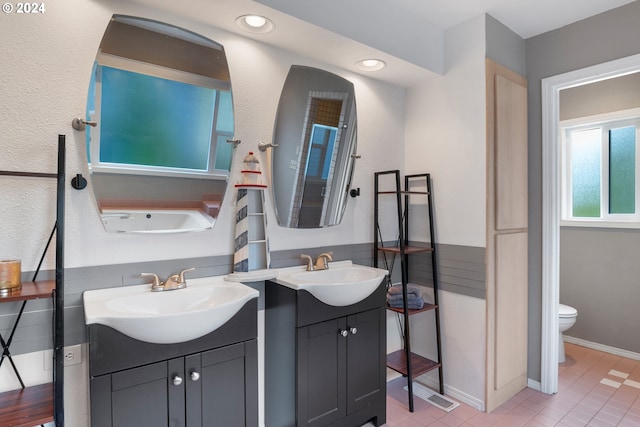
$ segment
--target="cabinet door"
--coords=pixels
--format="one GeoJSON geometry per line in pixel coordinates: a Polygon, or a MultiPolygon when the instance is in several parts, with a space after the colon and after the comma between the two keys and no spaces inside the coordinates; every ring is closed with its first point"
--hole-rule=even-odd
{"type": "MultiPolygon", "coordinates": [[[[253,372],[257,367],[257,356],[252,354],[255,347],[255,340],[247,343],[241,343],[201,353],[201,374],[196,382],[191,380],[191,371],[198,369],[196,358],[187,358],[187,373],[189,386],[200,385],[201,398],[197,401],[202,403],[199,407],[201,423],[189,421],[188,427],[197,427],[201,426],[210,427],[257,427],[257,372],[253,372]]],[[[192,396],[188,387],[187,392],[188,411],[187,420],[195,419],[197,415],[190,412],[199,410],[197,406],[191,406],[190,400],[197,397],[197,391],[194,391],[192,396]]]]}
{"type": "Polygon", "coordinates": [[[346,328],[349,332],[347,343],[347,412],[351,413],[371,405],[378,404],[385,399],[386,389],[386,375],[385,371],[386,357],[386,344],[385,340],[386,335],[380,331],[386,331],[385,321],[386,317],[384,309],[376,309],[347,317],[346,328]]]}
{"type": "MultiPolygon", "coordinates": [[[[169,426],[169,414],[170,386],[168,382],[168,362],[162,362],[128,370],[111,375],[111,414],[113,427],[156,427],[169,426]]],[[[184,418],[171,419],[171,426],[184,426],[184,418]]],[[[180,366],[176,375],[180,374],[180,366]]]]}
{"type": "Polygon", "coordinates": [[[297,425],[312,427],[327,425],[346,416],[346,366],[345,362],[347,337],[341,334],[346,330],[346,318],[340,318],[304,327],[298,328],[297,381],[297,388],[296,392],[298,405],[297,425]]]}

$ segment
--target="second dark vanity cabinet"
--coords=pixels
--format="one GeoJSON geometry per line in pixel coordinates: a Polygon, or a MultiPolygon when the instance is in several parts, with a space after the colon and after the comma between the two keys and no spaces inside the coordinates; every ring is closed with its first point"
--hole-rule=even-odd
{"type": "Polygon", "coordinates": [[[90,379],[91,427],[258,427],[257,344],[257,311],[256,300],[252,300],[233,318],[219,329],[203,337],[186,343],[158,345],[137,341],[103,325],[93,325],[89,326],[90,344],[90,379]]]}
{"type": "Polygon", "coordinates": [[[305,291],[298,291],[268,281],[265,292],[265,418],[267,427],[283,427],[360,426],[372,420],[376,426],[384,425],[386,418],[386,323],[384,286],[379,287],[372,295],[360,302],[349,306],[339,307],[326,305],[305,291]]]}

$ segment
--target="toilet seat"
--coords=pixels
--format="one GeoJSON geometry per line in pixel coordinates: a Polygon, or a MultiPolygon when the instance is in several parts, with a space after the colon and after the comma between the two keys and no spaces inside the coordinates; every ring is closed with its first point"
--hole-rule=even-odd
{"type": "Polygon", "coordinates": [[[559,317],[562,318],[567,318],[576,317],[577,315],[577,310],[573,307],[567,305],[561,304],[559,304],[559,317]]]}

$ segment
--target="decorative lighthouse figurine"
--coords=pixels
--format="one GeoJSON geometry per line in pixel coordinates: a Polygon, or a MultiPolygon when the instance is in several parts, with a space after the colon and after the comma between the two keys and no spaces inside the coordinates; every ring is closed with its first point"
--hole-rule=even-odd
{"type": "Polygon", "coordinates": [[[243,161],[243,167],[241,171],[242,181],[237,183],[236,224],[234,250],[234,273],[228,277],[230,281],[235,278],[239,280],[254,275],[259,272],[272,274],[269,270],[270,264],[269,248],[267,234],[266,216],[264,210],[264,189],[268,187],[262,181],[262,173],[260,169],[260,164],[253,152],[249,152],[243,161]]]}

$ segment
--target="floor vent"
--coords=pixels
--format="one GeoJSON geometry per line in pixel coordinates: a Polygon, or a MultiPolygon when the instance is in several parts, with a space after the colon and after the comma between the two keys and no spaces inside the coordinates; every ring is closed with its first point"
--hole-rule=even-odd
{"type": "MultiPolygon", "coordinates": [[[[414,396],[418,397],[427,402],[447,412],[449,412],[456,408],[460,404],[457,402],[455,402],[446,397],[435,392],[423,385],[415,382],[413,384],[413,390],[414,396]]],[[[408,390],[408,386],[403,387],[404,391],[408,390]]]]}

